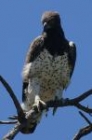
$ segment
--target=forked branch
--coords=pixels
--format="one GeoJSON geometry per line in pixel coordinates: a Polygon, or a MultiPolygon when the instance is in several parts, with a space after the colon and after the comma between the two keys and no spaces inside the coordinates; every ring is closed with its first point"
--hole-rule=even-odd
{"type": "Polygon", "coordinates": [[[10,86],[2,76],[0,76],[0,80],[6,89],[10,96],[13,101],[14,104],[17,110],[17,112],[18,116],[22,116],[20,117],[19,118],[20,123],[21,122],[23,118],[24,120],[25,116],[25,115],[18,100],[13,91],[11,87],[10,86]]]}
{"type": "MultiPolygon", "coordinates": [[[[3,140],[10,140],[14,139],[14,138],[22,128],[27,126],[28,121],[33,119],[40,114],[38,113],[36,108],[34,108],[28,112],[24,113],[18,100],[9,84],[8,84],[2,76],[0,76],[0,80],[8,92],[13,101],[15,106],[17,110],[17,116],[15,120],[14,121],[9,121],[11,122],[10,124],[14,122],[15,121],[16,123],[16,124],[12,130],[5,136],[4,136],[3,140]]],[[[65,99],[63,102],[62,100],[56,101],[52,101],[46,102],[46,105],[48,106],[42,106],[42,110],[55,107],[64,107],[73,106],[89,114],[92,114],[92,109],[85,106],[80,103],[82,101],[88,97],[88,96],[92,95],[92,89],[82,94],[76,98],[72,99],[65,99]]],[[[78,134],[77,134],[73,140],[78,140],[82,137],[85,135],[83,134],[89,134],[92,130],[92,126],[90,123],[90,125],[80,130],[78,134]],[[81,133],[81,137],[80,135],[81,133]],[[79,139],[77,139],[78,137],[79,139]]],[[[5,124],[5,121],[1,121],[1,124],[5,124]]],[[[6,124],[8,124],[10,123],[6,121],[6,124]]]]}
{"type": "Polygon", "coordinates": [[[79,130],[77,134],[74,136],[73,140],[81,140],[79,139],[87,135],[92,132],[92,124],[90,120],[81,112],[79,112],[82,117],[89,125],[79,130]]]}

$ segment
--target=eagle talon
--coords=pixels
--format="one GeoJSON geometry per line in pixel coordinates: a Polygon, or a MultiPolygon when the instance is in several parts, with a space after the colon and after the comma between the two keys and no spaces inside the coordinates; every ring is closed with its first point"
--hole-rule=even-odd
{"type": "Polygon", "coordinates": [[[33,106],[34,107],[36,107],[38,112],[41,112],[46,105],[46,103],[44,101],[40,100],[36,100],[36,101],[33,106]]]}

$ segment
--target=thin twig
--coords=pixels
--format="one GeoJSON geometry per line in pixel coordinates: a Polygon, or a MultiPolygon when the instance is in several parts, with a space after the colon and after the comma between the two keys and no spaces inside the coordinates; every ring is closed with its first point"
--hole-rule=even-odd
{"type": "Polygon", "coordinates": [[[18,120],[18,116],[17,115],[13,115],[13,116],[8,117],[8,119],[13,120],[18,120]]]}
{"type": "Polygon", "coordinates": [[[90,125],[92,125],[91,121],[80,111],[79,112],[79,113],[84,120],[90,125]]]}
{"type": "Polygon", "coordinates": [[[15,124],[19,121],[2,121],[4,120],[0,121],[0,124],[15,124]]]}
{"type": "Polygon", "coordinates": [[[77,104],[74,105],[74,106],[83,111],[89,114],[92,114],[92,109],[84,106],[79,103],[77,104]]]}

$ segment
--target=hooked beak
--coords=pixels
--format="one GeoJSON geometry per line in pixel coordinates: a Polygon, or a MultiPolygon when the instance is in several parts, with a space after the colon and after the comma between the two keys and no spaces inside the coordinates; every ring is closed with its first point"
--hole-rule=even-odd
{"type": "Polygon", "coordinates": [[[51,26],[46,22],[45,21],[43,25],[45,30],[47,30],[51,28],[51,26]]]}

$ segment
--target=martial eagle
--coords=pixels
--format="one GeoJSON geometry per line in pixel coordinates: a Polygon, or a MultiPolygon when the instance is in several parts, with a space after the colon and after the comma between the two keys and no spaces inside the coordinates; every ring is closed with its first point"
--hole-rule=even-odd
{"type": "MultiPolygon", "coordinates": [[[[63,30],[61,24],[59,13],[55,11],[48,11],[44,13],[43,14],[41,19],[43,27],[43,30],[42,34],[35,39],[34,39],[29,48],[23,70],[23,83],[22,106],[23,110],[28,111],[35,105],[40,113],[40,104],[45,104],[46,101],[63,99],[62,95],[65,88],[66,89],[67,88],[70,82],[71,76],[72,76],[75,64],[76,56],[76,48],[74,42],[70,41],[69,42],[66,38],[63,30]]],[[[28,128],[22,130],[23,133],[33,133],[41,117],[42,113],[41,113],[39,117],[35,120],[29,124],[28,128]]]]}

